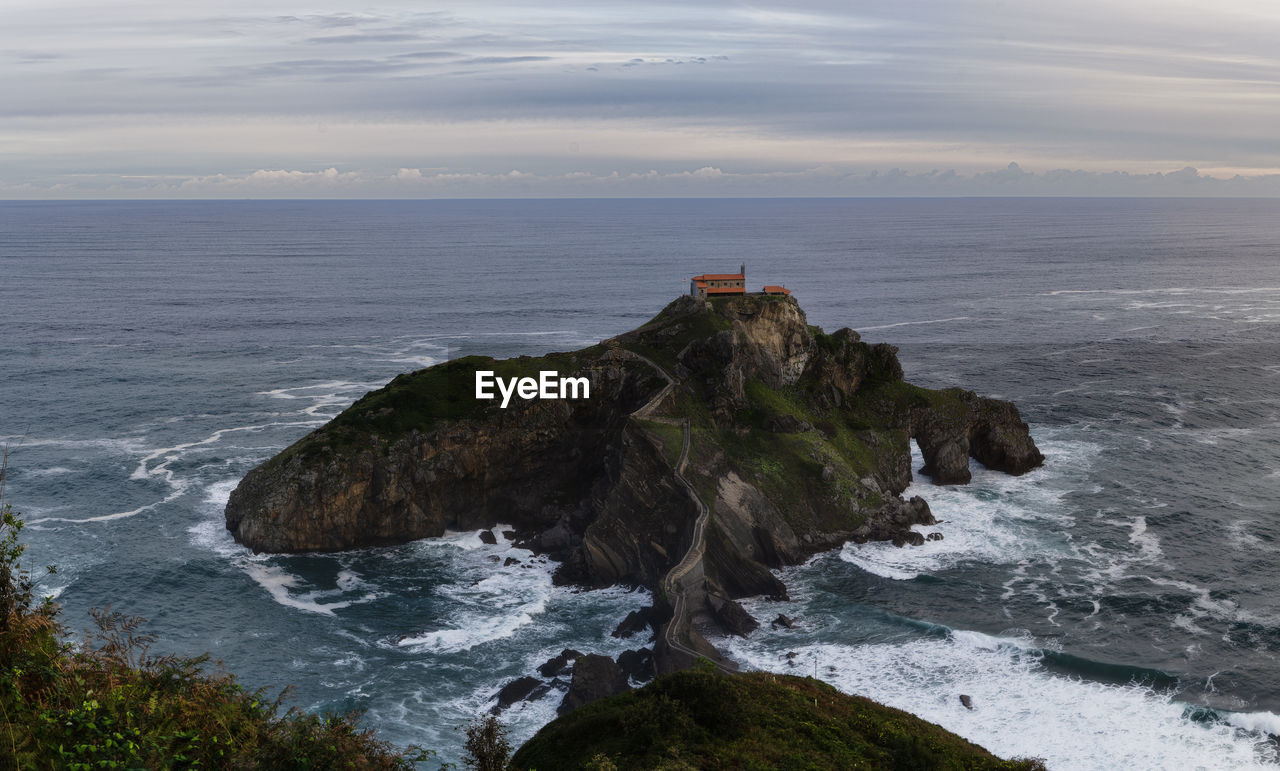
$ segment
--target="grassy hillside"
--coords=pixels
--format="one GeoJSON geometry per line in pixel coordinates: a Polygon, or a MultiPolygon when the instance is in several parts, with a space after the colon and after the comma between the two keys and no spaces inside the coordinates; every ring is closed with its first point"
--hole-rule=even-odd
{"type": "Polygon", "coordinates": [[[511,762],[514,769],[768,769],[998,769],[1035,771],[1044,767],[1036,760],[1003,760],[972,743],[908,713],[843,693],[817,680],[755,672],[728,676],[707,665],[660,677],[642,689],[590,704],[547,725],[518,751],[511,762]]]}
{"type": "Polygon", "coordinates": [[[294,454],[299,454],[305,459],[314,459],[328,452],[345,452],[354,447],[379,443],[384,449],[411,431],[427,432],[447,421],[475,418],[497,408],[495,403],[475,399],[475,374],[477,370],[489,370],[505,380],[524,377],[536,377],[541,370],[555,370],[567,374],[577,369],[581,362],[594,357],[597,348],[584,350],[588,357],[580,359],[579,354],[552,353],[541,357],[522,357],[500,360],[479,356],[468,356],[398,376],[386,385],[366,394],[322,428],[307,435],[275,457],[271,463],[282,463],[294,454]]]}

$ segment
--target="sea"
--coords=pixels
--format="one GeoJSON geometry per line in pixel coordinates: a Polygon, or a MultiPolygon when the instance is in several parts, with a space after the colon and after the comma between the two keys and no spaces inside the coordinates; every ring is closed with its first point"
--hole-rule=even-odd
{"type": "MultiPolygon", "coordinates": [[[[1280,704],[1280,200],[987,199],[836,199],[0,202],[0,440],[10,448],[4,497],[26,517],[30,564],[60,569],[41,583],[78,637],[98,607],[145,618],[157,653],[209,654],[251,688],[292,689],[289,703],[308,710],[355,711],[387,741],[435,749],[441,762],[460,762],[464,726],[491,707],[497,690],[567,647],[613,655],[645,643],[609,634],[627,613],[651,601],[645,589],[582,590],[552,584],[553,565],[502,540],[488,546],[470,531],[393,547],[304,556],[256,555],[234,543],[223,526],[223,506],[241,476],[395,375],[469,353],[505,357],[575,349],[638,326],[685,290],[691,274],[747,269],[748,285],[786,284],[815,324],[896,345],[909,381],[931,387],[960,386],[1017,403],[1047,461],[1021,478],[976,468],[972,484],[940,488],[918,474],[909,492],[929,501],[944,539],[916,547],[853,544],[781,571],[791,602],[746,601],[763,628],[721,644],[743,667],[810,676],[917,714],[1004,756],[1044,757],[1051,769],[1232,769],[1276,767],[1280,704]],[[769,626],[779,613],[798,619],[794,630],[769,626]]],[[[555,716],[556,693],[501,714],[516,745],[555,716]]]]}

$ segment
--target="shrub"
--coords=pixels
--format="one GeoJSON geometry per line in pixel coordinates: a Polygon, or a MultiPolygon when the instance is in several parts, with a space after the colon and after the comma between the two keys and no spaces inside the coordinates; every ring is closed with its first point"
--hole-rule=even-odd
{"type": "Polygon", "coordinates": [[[5,504],[0,522],[0,721],[0,768],[65,769],[156,768],[407,769],[432,756],[414,747],[400,752],[359,726],[359,715],[313,715],[294,708],[281,711],[284,694],[270,700],[262,689],[249,692],[227,673],[206,671],[207,657],[154,656],[149,651],[155,637],[142,631],[142,619],[104,609],[92,612],[96,628],[78,648],[66,642],[52,598],[36,599],[37,583],[20,561],[25,547],[19,540],[23,520],[5,504]]]}
{"type": "Polygon", "coordinates": [[[489,715],[467,726],[465,748],[467,755],[464,761],[469,768],[479,771],[504,771],[512,748],[506,737],[506,729],[493,715],[489,715]]]}

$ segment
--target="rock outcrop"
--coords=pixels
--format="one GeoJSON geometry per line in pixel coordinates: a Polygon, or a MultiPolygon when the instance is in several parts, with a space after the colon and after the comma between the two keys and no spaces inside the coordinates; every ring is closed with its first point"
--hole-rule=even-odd
{"type": "Polygon", "coordinates": [[[258,551],[340,550],[438,536],[448,529],[491,529],[500,522],[514,525],[517,543],[561,561],[556,580],[594,586],[627,583],[657,590],[686,555],[697,557],[681,569],[678,600],[658,590],[648,621],[658,633],[653,655],[659,671],[669,671],[674,651],[714,651],[694,630],[693,616],[744,635],[757,625],[734,599],[755,595],[786,597],[786,588],[771,571],[850,541],[888,540],[903,546],[926,542],[913,527],[935,522],[925,501],[900,497],[912,479],[910,440],[916,439],[934,484],[967,483],[971,457],[994,470],[1020,475],[1044,462],[1015,406],[958,389],[929,390],[906,383],[893,346],[866,343],[851,329],[828,334],[810,325],[792,298],[748,296],[702,302],[683,296],[639,329],[577,352],[499,361],[472,356],[399,377],[246,476],[226,504],[226,525],[237,541],[258,551]],[[475,371],[492,370],[504,379],[549,370],[590,380],[590,399],[514,399],[508,408],[474,399],[475,371]],[[679,605],[683,643],[663,635],[679,605]]]}
{"type": "Polygon", "coordinates": [[[662,384],[651,369],[630,359],[615,358],[606,352],[595,356],[570,355],[500,361],[471,356],[397,378],[386,387],[367,395],[331,422],[249,473],[231,495],[226,508],[226,525],[237,541],[259,552],[332,551],[391,544],[440,535],[447,529],[488,529],[500,521],[515,525],[527,535],[541,534],[543,551],[568,553],[575,545],[573,534],[593,517],[582,508],[594,483],[609,474],[608,463],[619,461],[627,416],[662,384]],[[542,367],[591,380],[590,400],[519,400],[506,409],[474,400],[474,371],[489,368],[507,376],[535,373],[542,367]]]}
{"type": "Polygon", "coordinates": [[[508,708],[515,703],[529,698],[543,683],[535,677],[523,676],[505,685],[496,695],[496,704],[491,710],[491,714],[497,714],[508,708]]]}
{"type": "Polygon", "coordinates": [[[1030,437],[1028,429],[1012,403],[980,397],[972,392],[955,389],[948,393],[965,409],[943,408],[920,408],[913,414],[912,433],[925,459],[925,465],[919,472],[931,477],[934,484],[967,484],[971,479],[969,457],[976,459],[988,468],[1016,475],[1024,473],[1042,464],[1044,459],[1030,437]]]}
{"type": "Polygon", "coordinates": [[[588,654],[580,657],[575,661],[572,680],[568,691],[559,709],[559,713],[563,714],[600,699],[628,691],[632,688],[627,681],[627,677],[617,663],[608,657],[594,654],[588,654]]]}
{"type": "Polygon", "coordinates": [[[539,673],[545,677],[552,677],[561,673],[566,669],[578,658],[583,654],[573,649],[564,649],[562,653],[550,659],[538,668],[539,673]]]}
{"type": "Polygon", "coordinates": [[[620,669],[628,679],[644,682],[653,678],[654,674],[653,651],[647,648],[638,649],[625,651],[617,657],[617,663],[620,669]]]}

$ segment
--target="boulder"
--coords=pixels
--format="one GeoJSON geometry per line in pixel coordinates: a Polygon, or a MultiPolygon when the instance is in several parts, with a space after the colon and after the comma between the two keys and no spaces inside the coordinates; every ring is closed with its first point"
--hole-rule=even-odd
{"type": "Polygon", "coordinates": [[[924,543],[924,536],[910,529],[915,525],[932,525],[937,523],[926,501],[917,495],[907,501],[891,500],[872,512],[865,523],[853,532],[851,539],[860,544],[871,540],[878,541],[890,541],[899,546],[907,544],[918,545],[924,543]]]}
{"type": "Polygon", "coordinates": [[[755,619],[736,601],[722,595],[708,593],[707,602],[714,618],[726,633],[738,636],[745,637],[760,626],[759,622],[755,619]]]}
{"type": "Polygon", "coordinates": [[[519,701],[523,700],[527,697],[537,688],[543,684],[539,679],[529,676],[524,676],[512,681],[503,687],[496,695],[497,703],[491,710],[491,714],[497,714],[519,701]]]}
{"type": "Polygon", "coordinates": [[[482,542],[489,545],[494,545],[498,542],[496,536],[492,530],[481,530],[479,537],[482,542]]]}
{"type": "Polygon", "coordinates": [[[625,651],[617,657],[617,665],[629,679],[641,682],[646,682],[654,677],[653,651],[647,648],[639,648],[641,649],[625,651]]]}
{"type": "Polygon", "coordinates": [[[550,659],[538,668],[539,673],[545,677],[553,677],[567,668],[570,663],[580,657],[582,654],[575,650],[569,649],[565,649],[558,655],[550,659]]]}
{"type": "Polygon", "coordinates": [[[645,630],[651,625],[651,607],[630,612],[617,626],[612,633],[612,637],[625,639],[645,630]]]}
{"type": "Polygon", "coordinates": [[[610,658],[595,653],[579,656],[575,662],[572,680],[568,692],[558,710],[558,714],[565,714],[594,701],[631,690],[626,676],[617,664],[610,658]]]}
{"type": "Polygon", "coordinates": [[[905,545],[920,546],[925,543],[924,535],[915,531],[907,531],[894,537],[891,541],[895,547],[902,547],[905,545]]]}

